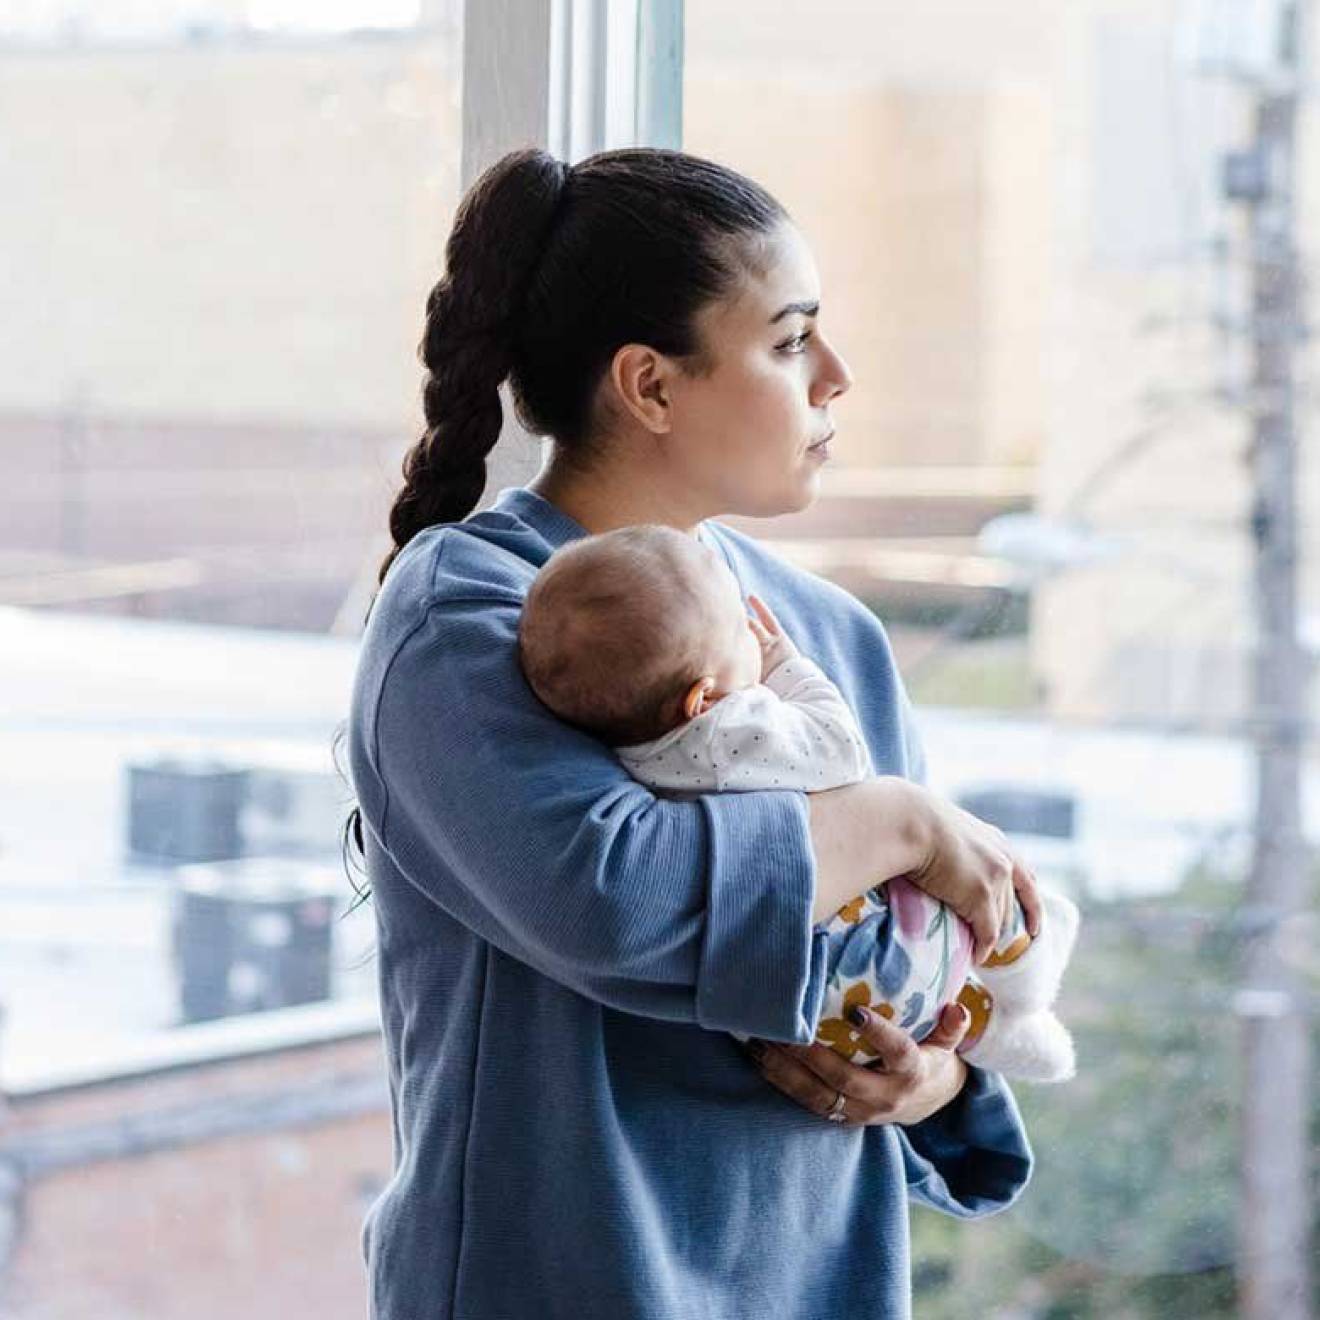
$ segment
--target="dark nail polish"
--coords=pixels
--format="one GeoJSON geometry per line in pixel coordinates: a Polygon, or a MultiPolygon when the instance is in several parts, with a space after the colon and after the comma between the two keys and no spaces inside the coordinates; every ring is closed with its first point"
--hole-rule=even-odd
{"type": "Polygon", "coordinates": [[[866,1009],[859,1005],[850,1005],[846,1011],[846,1015],[849,1021],[856,1027],[864,1027],[867,1023],[869,1019],[869,1015],[866,1009]]]}

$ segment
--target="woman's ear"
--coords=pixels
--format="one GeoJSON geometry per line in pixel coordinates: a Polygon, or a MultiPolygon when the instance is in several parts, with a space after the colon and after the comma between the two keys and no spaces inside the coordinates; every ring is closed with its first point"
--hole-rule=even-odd
{"type": "Polygon", "coordinates": [[[654,435],[667,434],[672,426],[669,382],[674,367],[671,359],[651,348],[641,344],[627,344],[617,350],[611,362],[609,374],[614,394],[626,411],[654,435]]]}
{"type": "Polygon", "coordinates": [[[692,719],[708,710],[714,703],[711,696],[716,685],[713,676],[707,675],[698,680],[690,687],[683,700],[684,713],[687,719],[692,719]]]}

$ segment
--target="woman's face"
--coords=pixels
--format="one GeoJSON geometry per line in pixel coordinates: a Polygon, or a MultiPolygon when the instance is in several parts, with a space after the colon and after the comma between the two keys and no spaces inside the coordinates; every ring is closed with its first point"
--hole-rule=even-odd
{"type": "Polygon", "coordinates": [[[704,517],[727,513],[757,516],[782,514],[808,507],[818,494],[819,473],[831,456],[825,439],[834,431],[829,406],[853,381],[848,367],[821,332],[818,321],[820,281],[811,252],[797,228],[785,222],[765,245],[770,261],[763,275],[750,275],[734,294],[701,310],[696,325],[711,368],[706,374],[671,377],[671,428],[665,439],[665,466],[677,473],[704,517]]]}

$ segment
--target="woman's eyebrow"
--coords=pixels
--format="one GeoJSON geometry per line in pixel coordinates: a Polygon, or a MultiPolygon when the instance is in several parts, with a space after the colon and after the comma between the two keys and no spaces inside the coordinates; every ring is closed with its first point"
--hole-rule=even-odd
{"type": "Polygon", "coordinates": [[[770,324],[774,324],[787,315],[798,313],[814,318],[819,314],[820,301],[799,301],[787,304],[778,311],[775,315],[770,318],[770,324]]]}

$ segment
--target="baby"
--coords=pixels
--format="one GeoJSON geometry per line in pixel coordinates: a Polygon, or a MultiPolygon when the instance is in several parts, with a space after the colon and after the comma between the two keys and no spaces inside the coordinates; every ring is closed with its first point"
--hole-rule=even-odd
{"type": "MultiPolygon", "coordinates": [[[[667,527],[642,525],[577,540],[555,552],[529,589],[520,622],[519,651],[524,674],[539,699],[559,717],[611,744],[627,771],[650,788],[676,794],[781,788],[820,791],[859,781],[872,773],[867,744],[838,688],[789,639],[769,609],[753,595],[749,619],[738,582],[719,555],[697,539],[667,527]]],[[[1072,1038],[1050,1009],[1076,936],[1078,911],[1066,897],[1043,889],[1041,932],[1032,940],[1017,903],[990,958],[971,976],[970,930],[948,908],[899,877],[850,902],[823,927],[828,937],[827,981],[816,1039],[849,1059],[865,1063],[874,1057],[845,1014],[854,1003],[866,1006],[922,1039],[935,1027],[942,1005],[956,998],[970,1010],[970,1027],[959,1051],[968,1062],[1023,1080],[1063,1081],[1075,1072],[1072,1038]]]]}

